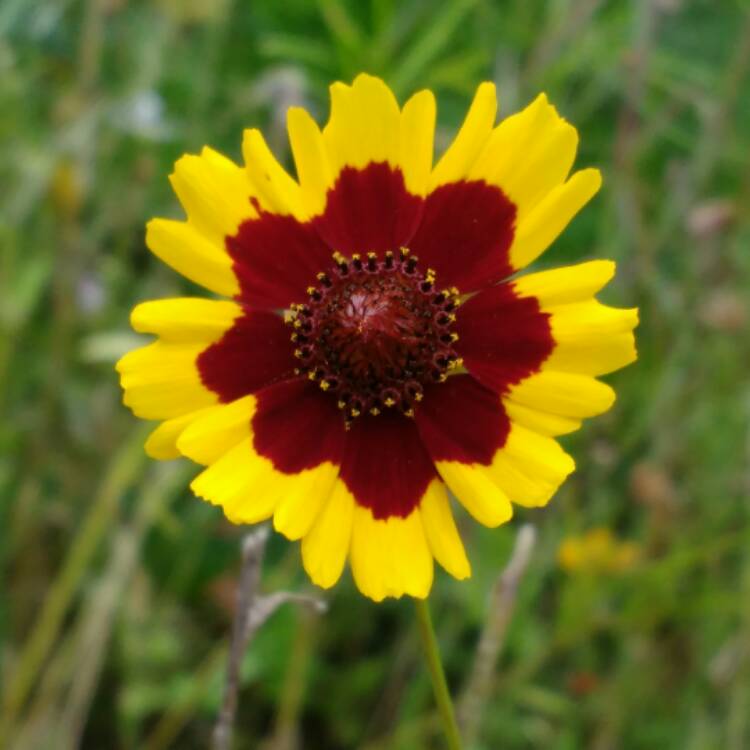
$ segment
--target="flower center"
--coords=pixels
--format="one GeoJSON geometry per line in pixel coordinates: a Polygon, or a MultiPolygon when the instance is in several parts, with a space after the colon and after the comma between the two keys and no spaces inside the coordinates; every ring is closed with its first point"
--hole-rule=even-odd
{"type": "Polygon", "coordinates": [[[452,345],[459,337],[452,329],[458,304],[457,289],[436,291],[434,271],[419,272],[417,258],[410,256],[408,249],[402,248],[398,255],[388,251],[380,261],[373,252],[364,259],[355,253],[349,260],[334,252],[335,264],[329,272],[318,273],[319,286],[308,288],[308,303],[292,305],[287,321],[294,329],[291,336],[300,365],[296,371],[317,382],[322,389],[335,395],[347,423],[365,412],[375,416],[392,407],[409,416],[414,415],[414,404],[422,399],[425,385],[445,381],[449,372],[462,364],[452,345]]]}

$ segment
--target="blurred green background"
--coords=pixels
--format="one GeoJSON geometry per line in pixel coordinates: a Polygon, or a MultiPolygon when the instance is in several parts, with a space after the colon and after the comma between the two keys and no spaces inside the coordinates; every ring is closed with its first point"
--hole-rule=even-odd
{"type": "MultiPolygon", "coordinates": [[[[155,464],[142,454],[145,429],[122,407],[113,362],[138,341],[128,328],[128,310],[139,300],[190,292],[190,285],[150,256],[144,245],[144,224],[152,215],[180,215],[166,178],[176,157],[209,144],[239,160],[242,128],[261,125],[278,155],[288,163],[284,110],[300,102],[325,119],[328,83],[363,70],[383,75],[402,99],[423,86],[435,90],[439,103],[438,151],[448,142],[481,79],[498,82],[503,113],[516,111],[543,89],[581,132],[580,164],[602,167],[605,187],[535,268],[594,257],[616,258],[619,274],[604,301],[641,308],[640,362],[609,379],[619,393],[614,410],[563,441],[580,467],[547,510],[519,511],[513,524],[491,532],[460,518],[475,574],[466,584],[438,574],[431,605],[454,694],[466,687],[493,586],[508,560],[520,523],[532,522],[539,531],[471,749],[750,748],[750,387],[750,335],[750,6],[730,0],[564,0],[524,2],[393,0],[189,0],[1,0],[0,17],[0,563],[2,567],[0,744],[18,750],[207,748],[220,697],[243,529],[230,527],[216,510],[190,496],[188,463],[155,464]]],[[[331,608],[319,618],[287,605],[266,624],[245,657],[235,747],[271,750],[414,749],[443,747],[408,600],[375,605],[357,594],[348,575],[326,598],[331,608]]],[[[312,590],[301,570],[298,546],[275,536],[267,549],[264,589],[312,590]]]]}

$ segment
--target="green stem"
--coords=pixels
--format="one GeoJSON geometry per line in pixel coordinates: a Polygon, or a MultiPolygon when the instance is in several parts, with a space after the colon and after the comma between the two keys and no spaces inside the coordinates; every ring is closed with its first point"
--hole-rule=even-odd
{"type": "Polygon", "coordinates": [[[450,750],[461,750],[462,746],[459,732],[455,717],[452,700],[447,685],[439,653],[438,647],[427,601],[426,599],[415,599],[415,604],[423,650],[429,670],[435,697],[443,725],[445,737],[450,750]]]}

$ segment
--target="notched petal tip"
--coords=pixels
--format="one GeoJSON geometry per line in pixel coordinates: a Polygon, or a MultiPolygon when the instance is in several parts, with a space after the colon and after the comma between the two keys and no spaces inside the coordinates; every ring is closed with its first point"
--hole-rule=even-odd
{"type": "Polygon", "coordinates": [[[347,96],[352,91],[352,86],[348,85],[341,81],[336,81],[329,85],[329,93],[332,101],[339,100],[347,96]]]}
{"type": "Polygon", "coordinates": [[[174,186],[174,180],[178,178],[181,172],[200,161],[202,155],[187,153],[177,158],[174,163],[172,171],[167,177],[174,186]]]}
{"type": "Polygon", "coordinates": [[[375,86],[387,89],[390,93],[390,89],[384,80],[378,76],[365,72],[360,72],[354,79],[351,88],[355,88],[363,86],[375,86]]]}
{"type": "Polygon", "coordinates": [[[295,105],[288,108],[286,112],[287,126],[289,126],[290,121],[296,123],[303,121],[305,124],[313,119],[309,112],[303,107],[295,105]]]}

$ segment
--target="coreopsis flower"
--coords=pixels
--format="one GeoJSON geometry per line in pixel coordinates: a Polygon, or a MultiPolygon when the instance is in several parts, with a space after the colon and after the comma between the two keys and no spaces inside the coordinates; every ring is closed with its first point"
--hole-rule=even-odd
{"type": "Polygon", "coordinates": [[[571,172],[579,136],[542,95],[521,112],[497,124],[494,85],[482,83],[454,141],[433,167],[435,101],[431,91],[419,91],[401,109],[388,87],[377,78],[361,74],[352,85],[332,84],[330,119],[322,130],[304,109],[290,108],[287,122],[297,179],[280,167],[257,129],[245,131],[242,167],[210,149],[179,159],[171,180],[188,220],[153,219],[148,225],[146,243],[159,258],[192,281],[227,299],[181,298],[142,303],[131,313],[134,328],[159,339],[125,356],[118,364],[127,405],[141,418],[163,421],[147,440],[146,451],[159,460],[183,455],[206,467],[190,485],[197,495],[221,507],[229,520],[246,525],[272,518],[276,530],[301,544],[303,564],[314,583],[329,588],[339,579],[348,558],[359,590],[375,600],[405,594],[425,598],[433,581],[433,557],[456,578],[468,577],[471,569],[455,524],[447,489],[479,523],[493,528],[510,520],[514,506],[544,506],[575,465],[554,438],[577,429],[582,419],[608,410],[615,398],[611,388],[596,378],[636,359],[633,334],[638,312],[602,306],[593,296],[614,276],[614,262],[597,261],[515,277],[547,248],[601,185],[597,169],[571,172]]]}

